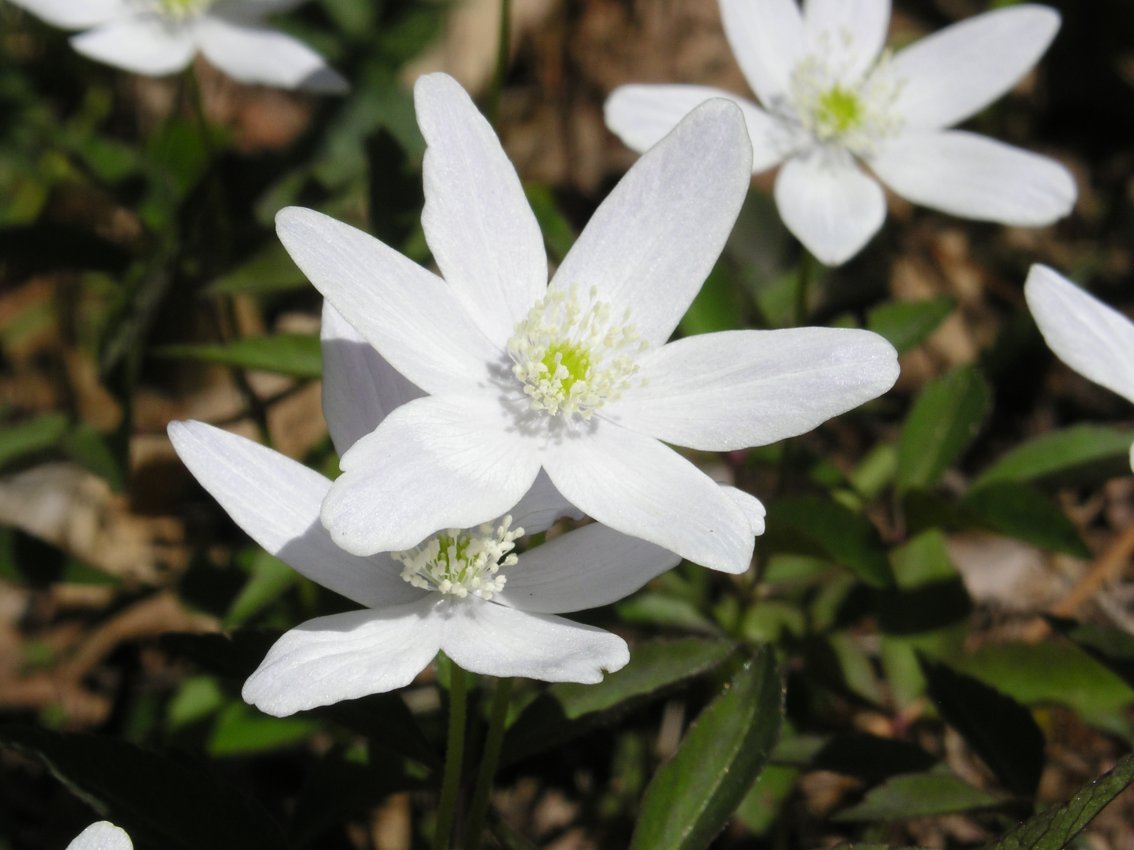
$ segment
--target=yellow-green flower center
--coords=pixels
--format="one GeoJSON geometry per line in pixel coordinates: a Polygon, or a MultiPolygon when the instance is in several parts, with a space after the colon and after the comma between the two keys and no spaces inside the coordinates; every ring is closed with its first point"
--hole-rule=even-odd
{"type": "Polygon", "coordinates": [[[512,552],[516,540],[523,536],[524,528],[511,529],[512,516],[503,517],[498,526],[485,524],[476,529],[446,529],[411,550],[392,553],[392,557],[403,565],[401,578],[415,587],[463,599],[470,595],[487,600],[504,588],[506,577],[498,574],[501,568],[514,566],[519,560],[512,552]]]}
{"type": "Polygon", "coordinates": [[[155,0],[159,10],[167,16],[179,20],[194,16],[204,11],[217,0],[155,0]]]}
{"type": "Polygon", "coordinates": [[[569,397],[574,386],[580,381],[586,381],[591,371],[591,357],[587,350],[577,345],[569,343],[552,343],[539,362],[547,369],[546,374],[552,376],[552,381],[557,382],[559,392],[569,397]]]}
{"type": "Polygon", "coordinates": [[[857,94],[840,86],[835,86],[819,96],[816,106],[816,123],[821,128],[825,128],[833,136],[842,136],[857,126],[863,118],[863,104],[857,94]]]}

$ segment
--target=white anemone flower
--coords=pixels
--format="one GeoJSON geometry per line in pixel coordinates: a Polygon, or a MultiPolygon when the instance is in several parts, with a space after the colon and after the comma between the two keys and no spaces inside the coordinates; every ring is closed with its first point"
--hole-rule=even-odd
{"type": "Polygon", "coordinates": [[[441,277],[421,267],[367,234],[311,210],[287,208],[277,216],[277,231],[292,257],[316,287],[382,356],[428,395],[402,406],[341,457],[342,471],[323,504],[322,519],[336,543],[358,555],[406,549],[442,528],[469,528],[508,512],[543,470],[568,501],[606,526],[649,541],[707,567],[741,573],[749,567],[755,536],[763,530],[763,510],[752,496],[722,488],[665,442],[702,451],[724,451],[770,443],[801,433],[890,389],[898,373],[896,352],[883,338],[863,330],[815,328],[715,333],[665,343],[716,261],[734,222],[750,180],[750,148],[740,111],[720,98],[698,107],[630,170],[597,211],[548,285],[548,263],[540,230],[515,172],[492,129],[454,79],[438,74],[421,77],[415,87],[417,118],[425,139],[423,228],[441,277]]]}
{"type": "Polygon", "coordinates": [[[90,825],[85,829],[67,846],[66,850],[133,850],[133,844],[127,833],[120,828],[106,821],[100,821],[90,825]]]}
{"type": "MultiPolygon", "coordinates": [[[[1134,402],[1134,324],[1121,313],[1090,295],[1050,268],[1038,264],[1031,267],[1025,286],[1025,294],[1028,306],[1048,346],[1068,366],[1086,378],[1134,402]]],[[[1134,470],[1134,445],[1129,459],[1134,470]]]]}
{"type": "Polygon", "coordinates": [[[280,31],[264,26],[261,21],[266,15],[291,9],[305,0],[9,0],[48,23],[63,29],[84,31],[70,39],[73,47],[88,58],[142,75],[163,76],[185,69],[198,51],[220,70],[239,82],[333,94],[346,92],[348,83],[309,47],[280,31]]]}
{"type": "Polygon", "coordinates": [[[1038,61],[1059,28],[1059,13],[1043,6],[1019,4],[961,21],[893,54],[883,50],[890,18],[890,0],[803,0],[802,10],[794,0],[719,0],[724,29],[736,59],[762,106],[721,90],[696,85],[627,85],[614,90],[605,106],[606,125],[631,148],[643,152],[670,130],[689,110],[709,97],[730,97],[743,109],[754,150],[753,173],[783,164],[775,182],[775,200],[785,225],[820,262],[835,266],[853,257],[881,227],[886,215],[886,200],[880,182],[905,199],[957,216],[1018,226],[1045,226],[1070,212],[1077,190],[1069,171],[1054,161],[972,133],[948,128],[970,117],[1004,94],[1038,61]]]}
{"type": "MultiPolygon", "coordinates": [[[[521,502],[498,520],[468,529],[446,529],[402,550],[358,558],[336,546],[319,519],[320,507],[332,483],[320,474],[262,445],[199,422],[174,422],[168,430],[176,451],[198,480],[254,540],[302,574],[365,608],[311,620],[284,634],[242,688],[245,700],[276,716],[406,686],[442,651],[464,670],[490,675],[591,683],[628,663],[630,653],[622,637],[554,615],[606,605],[627,595],[680,560],[675,554],[597,524],[569,531],[527,551],[514,552],[519,536],[545,531],[560,515],[578,515],[541,475],[521,502]]],[[[330,306],[324,310],[324,409],[334,443],[340,452],[420,392],[390,368],[330,306]]]]}

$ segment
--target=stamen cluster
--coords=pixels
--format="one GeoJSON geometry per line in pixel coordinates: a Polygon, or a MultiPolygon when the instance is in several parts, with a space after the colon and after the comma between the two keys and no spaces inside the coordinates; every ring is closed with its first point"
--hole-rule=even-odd
{"type": "Polygon", "coordinates": [[[512,517],[508,514],[495,529],[491,523],[486,523],[473,530],[447,529],[410,550],[392,553],[393,558],[403,564],[402,579],[415,587],[463,599],[471,595],[488,601],[505,587],[506,576],[497,574],[502,568],[514,566],[519,560],[513,552],[516,540],[523,536],[524,528],[511,529],[512,517]]]}
{"type": "Polygon", "coordinates": [[[217,0],[154,0],[160,12],[167,17],[177,20],[183,20],[199,14],[214,4],[217,0]]]}

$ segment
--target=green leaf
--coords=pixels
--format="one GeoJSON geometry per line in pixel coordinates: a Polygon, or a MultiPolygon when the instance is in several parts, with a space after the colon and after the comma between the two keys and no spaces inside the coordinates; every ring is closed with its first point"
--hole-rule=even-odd
{"type": "Polygon", "coordinates": [[[721,264],[716,265],[680,321],[680,333],[686,336],[741,328],[742,308],[741,293],[734,284],[732,279],[721,264]]]}
{"type": "Polygon", "coordinates": [[[1070,845],[1077,834],[1110,802],[1134,780],[1134,755],[1127,755],[1112,770],[1089,783],[1062,807],[1046,810],[1018,826],[994,844],[988,845],[984,850],[1062,850],[1070,845]]]}
{"type": "Polygon", "coordinates": [[[779,735],[782,719],[782,686],[771,651],[761,649],[742,666],[715,700],[701,712],[686,734],[675,755],[658,769],[645,794],[638,822],[630,845],[631,850],[699,850],[706,847],[728,822],[763,769],[779,735]]]}
{"type": "Polygon", "coordinates": [[[22,457],[49,449],[63,439],[68,427],[68,418],[62,414],[50,414],[0,429],[0,468],[22,457]]]}
{"type": "Polygon", "coordinates": [[[1004,455],[977,479],[972,487],[979,488],[1000,481],[1021,481],[1056,485],[1093,484],[1115,475],[1129,472],[1129,451],[1134,439],[1134,432],[1102,426],[1078,425],[1064,430],[1050,432],[1019,445],[1004,455]]]}
{"type": "Polygon", "coordinates": [[[322,371],[322,363],[319,337],[315,335],[297,334],[279,334],[271,336],[242,338],[228,345],[177,345],[161,347],[155,352],[160,356],[198,360],[217,363],[244,369],[260,370],[284,374],[302,378],[320,378],[322,371]]]}
{"type": "Polygon", "coordinates": [[[956,370],[926,386],[918,396],[904,424],[899,443],[896,482],[898,491],[931,487],[938,483],[946,471],[961,455],[975,437],[990,408],[990,390],[981,373],[974,366],[966,366],[956,370]]]}
{"type": "Polygon", "coordinates": [[[1030,485],[1008,481],[999,481],[970,491],[962,500],[960,506],[963,517],[986,529],[1027,542],[1041,549],[1065,553],[1080,558],[1090,558],[1091,554],[1075,526],[1067,516],[1043,494],[1030,485]]]}
{"type": "Polygon", "coordinates": [[[1049,616],[1045,618],[1055,631],[1062,634],[1094,659],[1118,675],[1130,686],[1134,688],[1134,636],[1121,629],[1088,623],[1079,623],[1073,620],[1049,616]]]}
{"type": "Polygon", "coordinates": [[[210,295],[233,295],[238,294],[255,295],[304,288],[307,284],[307,279],[278,240],[273,241],[255,254],[246,262],[212,281],[204,291],[210,295]]]}
{"type": "Polygon", "coordinates": [[[833,820],[848,822],[894,821],[966,812],[997,807],[1005,803],[1004,799],[974,787],[949,773],[930,773],[898,775],[870,790],[861,802],[837,814],[833,820]]]}
{"type": "Polygon", "coordinates": [[[231,629],[244,624],[253,616],[275,601],[291,587],[299,581],[299,574],[277,558],[261,550],[256,550],[248,560],[247,569],[249,573],[249,579],[238,595],[233,601],[225,617],[223,625],[225,629],[231,629]]]}
{"type": "Polygon", "coordinates": [[[248,755],[260,752],[269,751],[295,744],[312,736],[319,728],[319,724],[304,716],[293,716],[282,718],[266,715],[248,706],[242,701],[233,701],[220,712],[208,740],[208,751],[214,756],[222,757],[248,755]]]}
{"type": "Polygon", "coordinates": [[[575,241],[576,236],[570,223],[558,208],[553,192],[544,184],[526,183],[523,188],[538,222],[548,249],[549,259],[554,263],[562,262],[575,241]]]}
{"type": "Polygon", "coordinates": [[[713,622],[705,617],[694,603],[663,592],[647,591],[638,593],[615,605],[620,619],[628,624],[647,625],[711,635],[718,635],[721,631],[713,622]]]}
{"type": "Polygon", "coordinates": [[[929,300],[888,302],[870,311],[867,315],[867,328],[883,336],[901,353],[915,347],[928,337],[953,310],[955,303],[950,296],[940,296],[929,300]]]}

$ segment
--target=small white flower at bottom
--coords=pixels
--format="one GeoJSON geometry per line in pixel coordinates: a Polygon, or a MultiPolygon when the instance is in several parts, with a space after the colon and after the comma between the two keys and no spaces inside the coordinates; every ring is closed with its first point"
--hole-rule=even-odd
{"type": "Polygon", "coordinates": [[[133,844],[127,833],[120,828],[106,821],[99,821],[87,827],[67,846],[66,850],[133,850],[133,844]]]}

